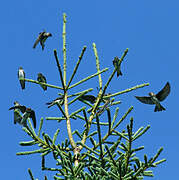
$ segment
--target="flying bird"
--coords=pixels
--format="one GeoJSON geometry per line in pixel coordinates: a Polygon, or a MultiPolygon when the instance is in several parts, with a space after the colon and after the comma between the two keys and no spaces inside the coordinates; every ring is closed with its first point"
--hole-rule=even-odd
{"type": "MultiPolygon", "coordinates": [[[[44,77],[42,73],[38,73],[37,81],[44,83],[47,83],[45,76],[44,77]]],[[[40,85],[43,89],[45,92],[47,90],[47,86],[45,85],[40,84],[40,85]]]]}
{"type": "Polygon", "coordinates": [[[18,78],[20,82],[21,88],[24,89],[25,89],[25,80],[22,79],[25,79],[25,73],[22,67],[19,67],[18,74],[18,78]]]}
{"type": "Polygon", "coordinates": [[[153,104],[157,105],[155,107],[154,112],[158,111],[162,111],[166,109],[159,103],[162,101],[169,95],[171,87],[170,89],[170,85],[169,82],[167,82],[163,89],[156,94],[155,94],[152,92],[149,93],[149,96],[140,97],[138,96],[134,96],[141,102],[147,104],[153,104]]]}
{"type": "Polygon", "coordinates": [[[120,62],[119,64],[119,60],[121,60],[116,56],[113,61],[113,64],[116,69],[117,73],[117,78],[120,74],[122,77],[121,66],[120,68],[121,64],[120,62]]]}
{"type": "MultiPolygon", "coordinates": [[[[20,114],[20,111],[18,109],[14,109],[14,124],[19,123],[20,123],[20,122],[22,118],[20,114]]],[[[16,101],[14,103],[14,107],[19,106],[21,105],[16,101]]],[[[10,108],[10,110],[11,110],[11,109],[10,108]]]]}
{"type": "Polygon", "coordinates": [[[64,101],[64,97],[62,96],[61,96],[57,98],[56,99],[51,101],[52,102],[47,102],[46,104],[48,105],[48,109],[49,108],[58,103],[58,104],[63,105],[64,101]]]}
{"type": "Polygon", "coordinates": [[[40,32],[38,37],[35,42],[33,46],[33,48],[36,48],[37,45],[40,41],[40,44],[42,48],[43,51],[45,46],[45,40],[46,42],[47,38],[52,36],[52,34],[48,32],[42,31],[44,32],[40,32]]]}
{"type": "Polygon", "coordinates": [[[16,124],[16,122],[17,122],[25,127],[27,127],[27,119],[30,118],[31,118],[35,129],[36,127],[36,118],[34,110],[33,110],[30,108],[25,107],[27,106],[21,105],[16,101],[14,102],[14,106],[8,109],[10,110],[14,110],[15,115],[14,120],[14,124],[16,124]],[[20,116],[20,111],[23,114],[21,115],[20,116]]]}

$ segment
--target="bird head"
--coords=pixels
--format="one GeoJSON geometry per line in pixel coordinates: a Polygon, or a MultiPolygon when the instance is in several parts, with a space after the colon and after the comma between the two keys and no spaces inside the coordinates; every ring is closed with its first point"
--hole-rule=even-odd
{"type": "Polygon", "coordinates": [[[41,77],[42,75],[42,73],[38,73],[38,77],[41,77]]]}
{"type": "Polygon", "coordinates": [[[156,95],[152,92],[150,92],[149,95],[151,97],[156,95]]]}
{"type": "Polygon", "coordinates": [[[50,33],[46,33],[48,37],[51,37],[53,35],[50,33]]]}

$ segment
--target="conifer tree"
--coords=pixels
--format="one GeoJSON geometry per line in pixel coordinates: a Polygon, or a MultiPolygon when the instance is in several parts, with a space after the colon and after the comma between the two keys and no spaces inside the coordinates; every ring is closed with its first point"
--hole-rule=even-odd
{"type": "MultiPolygon", "coordinates": [[[[150,85],[147,83],[134,86],[122,91],[111,93],[107,93],[107,89],[115,75],[121,75],[120,66],[127,55],[128,49],[125,50],[121,57],[117,58],[113,61],[114,67],[106,81],[102,81],[101,74],[110,70],[107,68],[100,70],[100,61],[95,43],[92,44],[96,65],[96,73],[82,79],[75,83],[73,81],[87,47],[83,47],[72,74],[71,73],[69,81],[67,81],[66,30],[66,14],[63,14],[63,31],[62,35],[63,39],[63,64],[60,64],[58,57],[57,50],[54,50],[54,57],[59,73],[59,77],[61,81],[61,86],[52,85],[47,83],[44,81],[36,80],[20,77],[20,80],[26,82],[40,84],[45,91],[46,87],[57,89],[57,94],[58,98],[54,101],[48,104],[49,107],[53,105],[58,107],[59,110],[58,117],[46,117],[45,120],[55,120],[59,123],[66,121],[67,134],[63,141],[59,143],[57,143],[60,132],[58,128],[51,138],[47,133],[43,132],[43,123],[48,123],[48,121],[44,121],[42,117],[37,132],[33,127],[29,118],[25,119],[28,121],[27,125],[24,125],[23,129],[29,138],[29,141],[20,142],[20,146],[31,146],[33,151],[18,152],[17,155],[31,155],[37,153],[41,156],[41,167],[42,171],[54,171],[54,177],[44,177],[45,180],[50,179],[60,180],[64,179],[71,180],[71,179],[78,180],[82,179],[87,180],[136,180],[142,179],[146,176],[153,177],[153,173],[151,169],[155,167],[159,164],[165,161],[165,159],[156,161],[164,148],[160,148],[154,156],[144,154],[143,159],[139,159],[138,154],[144,149],[143,145],[137,147],[133,146],[133,142],[138,140],[149,130],[150,126],[136,128],[133,119],[130,114],[133,109],[133,106],[129,107],[121,116],[118,115],[119,111],[119,107],[116,106],[122,102],[114,100],[114,99],[122,94],[150,85]],[[71,93],[71,88],[75,92],[75,88],[93,78],[99,81],[98,90],[98,94],[94,96],[90,94],[96,87],[89,87],[89,88],[76,93],[71,93]],[[71,124],[78,122],[74,120],[78,120],[80,128],[83,127],[83,131],[81,133],[78,128],[72,132],[71,124]],[[46,157],[53,153],[54,167],[49,167],[46,157]],[[69,111],[69,105],[78,103],[74,112],[69,111]],[[125,129],[121,130],[119,127],[125,120],[128,124],[125,129]]],[[[14,108],[14,115],[18,116],[21,120],[25,114],[14,108]]],[[[28,171],[31,179],[35,180],[38,175],[34,175],[30,168],[28,171]]]]}

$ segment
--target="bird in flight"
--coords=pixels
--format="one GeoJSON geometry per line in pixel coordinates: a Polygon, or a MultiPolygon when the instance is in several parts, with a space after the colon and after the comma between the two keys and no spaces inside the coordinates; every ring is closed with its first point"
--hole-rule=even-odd
{"type": "Polygon", "coordinates": [[[161,111],[165,110],[165,108],[159,103],[164,100],[165,100],[168,95],[169,95],[171,87],[170,86],[169,82],[167,82],[163,89],[156,94],[155,94],[152,92],[149,93],[149,96],[144,96],[142,97],[138,96],[134,96],[141,102],[147,104],[152,104],[150,105],[154,104],[156,105],[154,111],[154,112],[161,111]]]}
{"type": "Polygon", "coordinates": [[[52,34],[48,32],[42,31],[44,32],[40,32],[39,35],[36,40],[33,46],[33,48],[36,48],[37,45],[40,41],[40,44],[42,48],[43,51],[45,46],[45,40],[46,42],[47,38],[52,36],[52,34]]]}
{"type": "Polygon", "coordinates": [[[10,110],[14,110],[14,124],[18,123],[24,126],[25,127],[27,127],[27,119],[30,118],[31,118],[35,129],[36,127],[36,118],[34,110],[33,110],[30,108],[25,107],[27,106],[21,105],[16,101],[14,102],[14,106],[8,109],[10,110]],[[20,113],[21,111],[22,115],[20,113]]]}

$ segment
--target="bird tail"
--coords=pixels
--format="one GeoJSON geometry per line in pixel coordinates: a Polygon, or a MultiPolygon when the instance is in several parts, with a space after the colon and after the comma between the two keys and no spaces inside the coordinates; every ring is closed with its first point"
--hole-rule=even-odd
{"type": "Polygon", "coordinates": [[[156,104],[154,111],[154,112],[166,110],[162,105],[158,106],[156,104]]]}
{"type": "Polygon", "coordinates": [[[49,108],[55,104],[56,103],[51,102],[47,102],[46,105],[48,105],[48,109],[49,108]]]}
{"type": "Polygon", "coordinates": [[[117,71],[117,78],[120,74],[122,77],[122,73],[120,69],[118,73],[117,71]]]}

